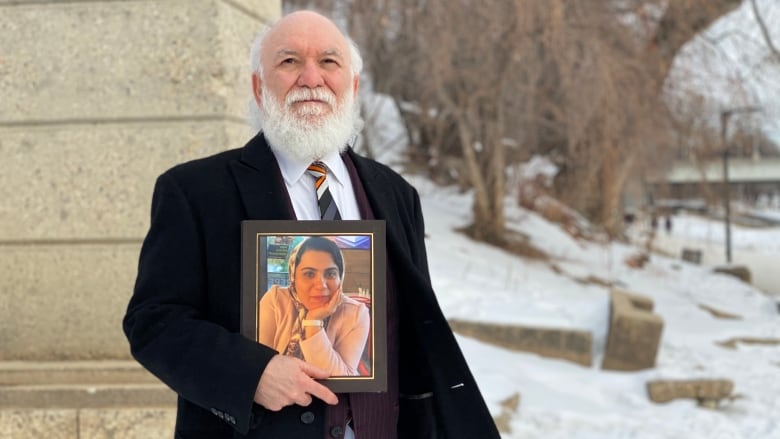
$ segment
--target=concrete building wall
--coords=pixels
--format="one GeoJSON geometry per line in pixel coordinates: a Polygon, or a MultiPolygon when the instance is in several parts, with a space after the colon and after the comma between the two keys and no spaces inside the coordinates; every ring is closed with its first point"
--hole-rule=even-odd
{"type": "Polygon", "coordinates": [[[251,134],[243,121],[249,94],[248,48],[261,24],[280,16],[282,0],[212,0],[40,1],[0,0],[0,360],[72,360],[130,358],[120,322],[133,287],[139,249],[148,226],[151,193],[156,176],[175,163],[243,145],[251,134]]]}

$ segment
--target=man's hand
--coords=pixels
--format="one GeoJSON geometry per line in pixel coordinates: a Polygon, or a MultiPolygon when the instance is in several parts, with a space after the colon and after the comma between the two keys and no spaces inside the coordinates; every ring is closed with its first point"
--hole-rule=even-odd
{"type": "Polygon", "coordinates": [[[276,355],[269,362],[260,378],[254,397],[255,402],[271,411],[278,411],[287,406],[295,404],[302,406],[308,406],[312,401],[312,396],[315,396],[327,403],[333,405],[339,403],[336,395],[327,388],[313,379],[326,379],[331,375],[326,371],[296,358],[282,355],[276,355]]]}

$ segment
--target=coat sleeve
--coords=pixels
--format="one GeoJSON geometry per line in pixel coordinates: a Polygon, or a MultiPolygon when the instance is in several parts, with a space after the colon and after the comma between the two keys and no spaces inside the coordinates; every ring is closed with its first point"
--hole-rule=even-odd
{"type": "MultiPolygon", "coordinates": [[[[169,172],[158,177],[153,194],[151,226],[141,250],[136,284],[123,323],[133,356],[144,366],[183,398],[215,414],[241,433],[246,433],[254,421],[253,416],[262,415],[263,410],[253,403],[254,393],[264,368],[276,352],[227,329],[207,319],[209,305],[213,306],[213,297],[208,292],[203,232],[192,205],[175,179],[169,172]]],[[[241,296],[239,291],[219,291],[225,301],[236,300],[241,296]]]]}

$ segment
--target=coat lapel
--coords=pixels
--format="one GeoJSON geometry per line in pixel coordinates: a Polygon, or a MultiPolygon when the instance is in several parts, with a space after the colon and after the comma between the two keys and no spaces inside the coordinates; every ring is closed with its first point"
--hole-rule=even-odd
{"type": "Polygon", "coordinates": [[[356,153],[350,148],[348,152],[351,158],[371,206],[374,216],[378,219],[387,220],[388,234],[393,235],[398,230],[392,230],[397,223],[392,215],[396,213],[394,200],[389,195],[391,185],[388,181],[383,181],[376,172],[372,172],[367,163],[366,159],[356,153]]]}
{"type": "Polygon", "coordinates": [[[262,134],[258,134],[242,149],[240,160],[231,162],[230,167],[249,219],[274,220],[295,219],[294,212],[276,159],[262,134]]]}
{"type": "Polygon", "coordinates": [[[404,269],[408,267],[417,270],[411,258],[411,254],[424,254],[424,242],[416,242],[411,230],[408,230],[404,227],[410,224],[401,217],[401,210],[399,210],[398,192],[394,182],[382,176],[368,159],[363,158],[350,149],[349,152],[376,219],[386,220],[387,248],[399,258],[397,262],[402,264],[404,269]]]}

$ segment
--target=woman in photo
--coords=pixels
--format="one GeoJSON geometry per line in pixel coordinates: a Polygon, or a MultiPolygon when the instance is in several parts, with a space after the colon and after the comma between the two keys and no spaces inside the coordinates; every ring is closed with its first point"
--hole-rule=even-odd
{"type": "Polygon", "coordinates": [[[288,267],[290,282],[288,287],[272,286],[259,301],[259,318],[258,339],[260,343],[272,347],[282,354],[297,357],[331,372],[331,376],[360,376],[359,365],[366,343],[370,326],[369,312],[366,306],[342,294],[344,275],[344,259],[341,251],[335,243],[329,239],[315,236],[300,242],[290,253],[288,267]]]}

